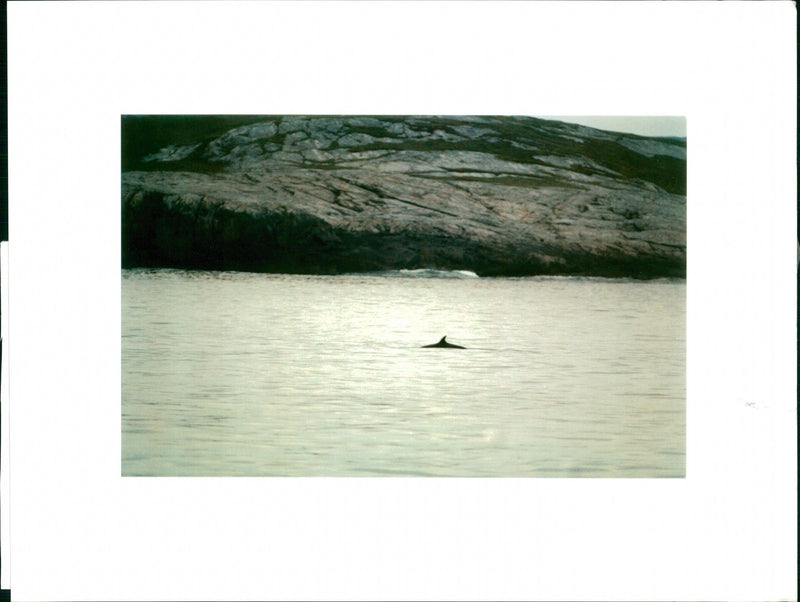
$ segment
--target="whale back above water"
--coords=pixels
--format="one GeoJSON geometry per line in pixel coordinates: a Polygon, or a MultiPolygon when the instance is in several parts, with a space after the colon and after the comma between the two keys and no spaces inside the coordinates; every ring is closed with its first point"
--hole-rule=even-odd
{"type": "Polygon", "coordinates": [[[466,349],[464,347],[446,342],[446,335],[440,339],[438,343],[426,345],[421,348],[445,348],[466,349]]]}

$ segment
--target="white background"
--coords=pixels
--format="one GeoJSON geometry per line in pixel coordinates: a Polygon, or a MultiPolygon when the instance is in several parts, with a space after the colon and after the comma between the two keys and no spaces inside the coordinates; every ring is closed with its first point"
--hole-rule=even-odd
{"type": "Polygon", "coordinates": [[[796,599],[795,301],[795,10],[790,2],[538,3],[228,2],[12,2],[8,5],[10,197],[10,317],[11,390],[11,590],[15,600],[102,599],[470,599],[759,600],[796,599]],[[651,115],[686,115],[688,132],[688,460],[686,480],[457,479],[180,479],[120,478],[120,115],[137,113],[651,115]]]}

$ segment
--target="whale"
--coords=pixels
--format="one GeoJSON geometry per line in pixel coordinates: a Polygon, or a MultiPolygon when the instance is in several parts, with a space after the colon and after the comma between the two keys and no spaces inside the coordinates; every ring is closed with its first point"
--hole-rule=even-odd
{"type": "Polygon", "coordinates": [[[454,344],[446,342],[446,335],[441,338],[441,339],[438,343],[426,345],[422,346],[422,348],[447,348],[462,349],[466,348],[459,345],[454,344]]]}

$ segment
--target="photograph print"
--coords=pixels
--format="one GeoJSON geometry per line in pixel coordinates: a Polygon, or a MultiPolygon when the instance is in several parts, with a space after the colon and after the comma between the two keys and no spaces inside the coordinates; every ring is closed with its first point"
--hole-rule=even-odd
{"type": "Polygon", "coordinates": [[[657,136],[602,119],[517,116],[252,115],[123,115],[121,119],[122,357],[122,476],[452,477],[686,477],[686,120],[673,117],[630,118],[629,123],[655,126],[657,136]]]}

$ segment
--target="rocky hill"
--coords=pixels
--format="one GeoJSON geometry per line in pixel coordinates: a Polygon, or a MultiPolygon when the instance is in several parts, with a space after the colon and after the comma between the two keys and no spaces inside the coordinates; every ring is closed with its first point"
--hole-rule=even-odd
{"type": "Polygon", "coordinates": [[[572,274],[645,277],[686,276],[686,140],[644,137],[609,132],[565,123],[524,117],[186,116],[125,116],[122,122],[122,267],[153,266],[300,273],[334,273],[406,268],[470,269],[481,275],[572,274]]]}

